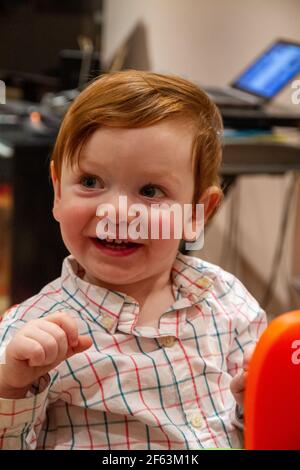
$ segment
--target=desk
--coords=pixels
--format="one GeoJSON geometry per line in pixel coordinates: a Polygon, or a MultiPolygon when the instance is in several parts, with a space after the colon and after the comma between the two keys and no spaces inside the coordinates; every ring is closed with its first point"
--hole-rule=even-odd
{"type": "Polygon", "coordinates": [[[223,176],[233,175],[270,174],[283,174],[289,171],[300,169],[300,146],[295,143],[291,144],[278,142],[240,142],[229,140],[225,144],[223,155],[223,162],[221,172],[223,176]]]}
{"type": "Polygon", "coordinates": [[[276,175],[284,174],[290,171],[300,170],[300,131],[299,134],[299,144],[296,139],[290,143],[283,142],[256,141],[249,139],[225,139],[224,143],[223,160],[221,170],[225,195],[238,176],[245,175],[257,175],[261,174],[276,175]]]}

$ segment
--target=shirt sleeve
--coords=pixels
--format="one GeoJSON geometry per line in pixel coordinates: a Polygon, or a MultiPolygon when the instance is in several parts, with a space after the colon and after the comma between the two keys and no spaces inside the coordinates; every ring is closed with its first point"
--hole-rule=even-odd
{"type": "Polygon", "coordinates": [[[236,328],[233,342],[229,353],[227,357],[227,370],[232,377],[243,371],[244,358],[244,354],[247,349],[256,345],[267,324],[266,319],[266,314],[261,308],[256,313],[251,315],[253,317],[247,321],[246,318],[241,319],[238,326],[236,328]]]}
{"type": "Polygon", "coordinates": [[[48,398],[50,387],[59,372],[51,371],[50,374],[40,378],[31,388],[26,397],[21,399],[8,399],[0,398],[0,449],[5,450],[11,449],[16,450],[32,450],[36,448],[38,436],[44,420],[47,407],[49,401],[48,398]]]}
{"type": "MultiPolygon", "coordinates": [[[[234,323],[234,334],[231,343],[229,352],[227,356],[227,372],[233,377],[242,372],[244,363],[244,355],[246,350],[255,346],[267,325],[267,319],[265,311],[261,308],[257,302],[240,282],[236,280],[234,289],[236,297],[232,307],[232,320],[234,323]]],[[[243,426],[243,408],[236,406],[232,418],[233,424],[241,430],[243,426]]]]}

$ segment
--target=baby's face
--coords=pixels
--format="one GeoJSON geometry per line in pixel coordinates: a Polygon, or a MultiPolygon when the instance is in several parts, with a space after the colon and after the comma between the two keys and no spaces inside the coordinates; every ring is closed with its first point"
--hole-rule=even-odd
{"type": "MultiPolygon", "coordinates": [[[[97,284],[124,285],[136,282],[159,274],[172,266],[178,249],[180,240],[173,237],[155,239],[151,239],[151,234],[146,238],[133,240],[138,246],[126,250],[111,248],[98,239],[96,229],[100,219],[96,214],[98,208],[103,204],[109,204],[115,209],[116,219],[116,233],[118,239],[119,215],[126,216],[119,205],[119,197],[125,195],[128,209],[132,204],[142,204],[149,216],[149,229],[151,225],[151,204],[183,205],[192,203],[194,188],[194,180],[192,166],[192,155],[193,129],[191,125],[179,121],[169,120],[149,127],[129,129],[102,127],[93,134],[83,149],[78,166],[71,166],[63,164],[60,182],[54,181],[55,198],[53,215],[59,221],[64,242],[70,252],[84,268],[90,280],[97,284]]],[[[135,217],[127,217],[127,227],[135,217]]]]}

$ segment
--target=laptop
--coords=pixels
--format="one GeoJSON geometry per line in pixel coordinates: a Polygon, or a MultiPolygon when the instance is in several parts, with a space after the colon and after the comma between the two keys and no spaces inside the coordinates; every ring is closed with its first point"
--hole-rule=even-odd
{"type": "Polygon", "coordinates": [[[220,108],[235,108],[258,109],[275,98],[279,93],[296,75],[300,73],[300,43],[288,40],[278,39],[268,47],[247,67],[241,72],[237,78],[233,80],[229,86],[224,88],[214,87],[203,87],[207,93],[220,108]]]}

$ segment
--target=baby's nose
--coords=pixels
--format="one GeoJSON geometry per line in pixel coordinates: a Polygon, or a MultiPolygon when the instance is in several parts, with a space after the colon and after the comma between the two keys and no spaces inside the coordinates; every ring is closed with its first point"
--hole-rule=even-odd
{"type": "Polygon", "coordinates": [[[97,209],[96,214],[98,218],[107,218],[113,221],[117,224],[129,224],[136,219],[139,214],[140,213],[127,196],[121,195],[117,197],[110,197],[104,202],[98,205],[97,209]]]}

